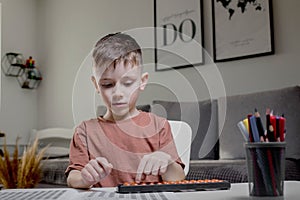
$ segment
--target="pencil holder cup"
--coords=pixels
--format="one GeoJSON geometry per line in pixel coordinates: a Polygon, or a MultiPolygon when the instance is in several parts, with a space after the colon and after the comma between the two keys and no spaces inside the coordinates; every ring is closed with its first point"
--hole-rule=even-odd
{"type": "Polygon", "coordinates": [[[253,143],[245,143],[244,145],[246,153],[247,166],[248,172],[249,196],[283,196],[284,187],[285,171],[285,156],[286,142],[255,142],[253,143]]]}

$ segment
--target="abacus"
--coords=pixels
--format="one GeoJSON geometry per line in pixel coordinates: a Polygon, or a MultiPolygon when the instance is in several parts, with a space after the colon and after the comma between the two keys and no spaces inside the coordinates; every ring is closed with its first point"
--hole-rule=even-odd
{"type": "Polygon", "coordinates": [[[191,180],[173,181],[169,181],[145,183],[146,182],[140,183],[126,183],[122,184],[117,187],[117,192],[120,193],[135,193],[156,192],[176,192],[197,191],[218,190],[225,190],[230,189],[231,186],[229,182],[227,181],[215,179],[206,179],[204,180],[191,180]]]}

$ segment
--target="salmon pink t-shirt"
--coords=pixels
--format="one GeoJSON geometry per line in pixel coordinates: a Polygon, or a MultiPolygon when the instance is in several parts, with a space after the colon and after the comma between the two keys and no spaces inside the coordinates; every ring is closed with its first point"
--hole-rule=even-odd
{"type": "MultiPolygon", "coordinates": [[[[178,155],[171,131],[168,121],[164,118],[159,117],[152,113],[140,112],[138,115],[130,119],[114,122],[106,120],[101,117],[82,122],[75,130],[74,136],[70,144],[70,162],[66,172],[67,176],[71,170],[82,170],[89,160],[99,157],[105,157],[113,166],[112,172],[93,187],[113,187],[126,182],[134,182],[140,161],[144,155],[157,151],[162,151],[170,155],[173,161],[179,163],[183,168],[184,166],[178,155]]],[[[161,181],[161,176],[148,175],[143,182],[157,182],[161,181]]]]}

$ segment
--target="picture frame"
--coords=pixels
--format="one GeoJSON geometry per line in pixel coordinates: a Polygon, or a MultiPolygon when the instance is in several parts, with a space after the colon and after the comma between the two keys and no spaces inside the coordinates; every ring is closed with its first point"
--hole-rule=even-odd
{"type": "Polygon", "coordinates": [[[203,5],[202,0],[154,0],[154,23],[155,63],[155,71],[160,71],[190,67],[204,64],[203,47],[203,5]]]}
{"type": "Polygon", "coordinates": [[[228,1],[212,0],[212,10],[213,32],[213,58],[214,62],[228,61],[242,59],[251,58],[259,56],[271,55],[274,54],[274,36],[273,23],[272,0],[262,0],[250,1],[234,0],[228,1]]]}

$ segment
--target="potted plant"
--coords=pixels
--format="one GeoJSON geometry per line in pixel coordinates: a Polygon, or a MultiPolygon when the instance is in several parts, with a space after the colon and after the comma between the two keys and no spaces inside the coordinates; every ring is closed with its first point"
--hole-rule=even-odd
{"type": "Polygon", "coordinates": [[[44,153],[47,147],[43,148],[42,150],[38,151],[38,139],[36,138],[32,145],[28,146],[24,151],[21,157],[18,156],[19,151],[18,146],[18,142],[19,138],[17,137],[14,151],[11,157],[6,145],[5,135],[4,137],[3,155],[0,155],[0,182],[5,189],[12,188],[32,188],[37,185],[41,178],[42,166],[41,161],[43,158],[44,153]]]}

